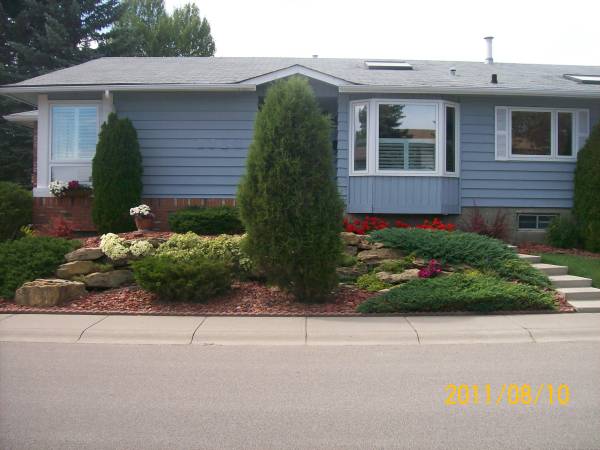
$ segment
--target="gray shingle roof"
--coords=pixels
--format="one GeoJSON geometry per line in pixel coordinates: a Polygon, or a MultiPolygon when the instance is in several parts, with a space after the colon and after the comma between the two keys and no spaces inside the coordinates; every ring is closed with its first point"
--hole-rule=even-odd
{"type": "Polygon", "coordinates": [[[600,85],[585,85],[564,78],[564,74],[591,74],[600,75],[600,66],[574,66],[498,63],[489,65],[479,62],[407,60],[413,66],[413,70],[369,70],[365,65],[365,59],[305,58],[243,57],[171,58],[127,58],[103,58],[27,80],[12,86],[110,85],[115,84],[232,84],[295,65],[300,65],[348,81],[348,85],[397,86],[413,88],[438,87],[442,88],[501,89],[546,90],[600,94],[600,85]],[[492,73],[498,74],[499,82],[497,86],[490,84],[492,73]],[[456,69],[456,75],[452,76],[449,71],[452,67],[456,69]]]}

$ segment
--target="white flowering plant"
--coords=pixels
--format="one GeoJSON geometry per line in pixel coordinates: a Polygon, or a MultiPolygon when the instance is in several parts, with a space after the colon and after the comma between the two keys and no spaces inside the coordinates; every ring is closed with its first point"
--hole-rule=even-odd
{"type": "Polygon", "coordinates": [[[122,260],[132,256],[138,258],[150,255],[154,253],[154,248],[150,242],[143,240],[139,240],[131,242],[127,242],[124,238],[112,233],[108,233],[101,236],[100,241],[100,250],[112,260],[122,260]]]}
{"type": "Polygon", "coordinates": [[[61,197],[65,194],[68,189],[68,183],[58,180],[54,181],[52,181],[49,185],[49,190],[52,195],[56,197],[61,197]]]}
{"type": "Polygon", "coordinates": [[[56,197],[73,196],[87,196],[91,195],[92,191],[91,186],[81,184],[78,180],[72,180],[68,182],[58,180],[54,180],[49,185],[49,190],[52,195],[56,197]]]}
{"type": "Polygon", "coordinates": [[[149,206],[144,204],[142,204],[136,207],[130,208],[130,216],[148,217],[153,215],[149,206]]]}

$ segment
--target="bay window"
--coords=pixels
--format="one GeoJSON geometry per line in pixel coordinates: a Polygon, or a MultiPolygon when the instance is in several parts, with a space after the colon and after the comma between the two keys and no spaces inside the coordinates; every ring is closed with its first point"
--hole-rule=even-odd
{"type": "Polygon", "coordinates": [[[456,175],[458,152],[458,126],[457,105],[435,100],[384,100],[372,99],[367,101],[350,102],[351,119],[350,125],[351,175],[411,176],[426,175],[456,175]]]}
{"type": "Polygon", "coordinates": [[[50,105],[49,111],[50,115],[50,180],[90,182],[91,174],[91,162],[95,153],[99,128],[99,104],[91,103],[69,103],[57,102],[50,105]]]}
{"type": "Polygon", "coordinates": [[[504,107],[496,107],[496,159],[561,161],[560,160],[575,160],[577,151],[585,142],[589,133],[589,110],[577,110],[542,108],[504,107]]]}

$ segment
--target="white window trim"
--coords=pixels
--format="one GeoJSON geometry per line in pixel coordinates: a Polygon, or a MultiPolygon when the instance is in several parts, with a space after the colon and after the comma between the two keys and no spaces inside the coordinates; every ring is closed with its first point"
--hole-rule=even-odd
{"type": "Polygon", "coordinates": [[[534,161],[557,162],[571,162],[577,160],[577,154],[580,149],[578,146],[579,112],[584,111],[588,112],[589,118],[589,109],[559,108],[530,107],[512,106],[497,106],[496,108],[506,108],[508,112],[507,125],[508,160],[517,161],[534,161]],[[551,155],[519,155],[513,154],[512,143],[512,114],[514,111],[519,112],[547,112],[551,113],[551,155]],[[564,156],[558,155],[558,113],[565,112],[572,114],[572,144],[573,154],[570,156],[564,156]]]}
{"type": "Polygon", "coordinates": [[[98,109],[98,131],[100,131],[101,124],[105,122],[109,114],[114,111],[112,92],[106,90],[102,96],[102,99],[94,100],[48,100],[48,94],[40,94],[38,97],[38,133],[37,166],[37,184],[33,190],[34,197],[52,197],[48,188],[51,178],[51,168],[56,165],[73,166],[91,166],[93,160],[70,160],[66,162],[51,161],[51,119],[51,109],[53,104],[95,105],[98,109]]]}
{"type": "MultiPolygon", "coordinates": [[[[48,102],[49,112],[48,145],[48,180],[51,180],[52,170],[55,167],[91,167],[93,158],[77,158],[56,160],[52,158],[52,141],[53,119],[52,110],[54,106],[93,106],[96,108],[97,116],[97,130],[99,134],[102,121],[102,100],[79,100],[75,101],[59,100],[48,102]]],[[[60,180],[63,181],[71,181],[69,180],[60,180]]],[[[88,184],[86,181],[82,183],[88,184]]]]}
{"type": "Polygon", "coordinates": [[[457,103],[439,100],[421,99],[371,98],[373,99],[355,100],[349,102],[349,118],[348,123],[349,127],[349,175],[358,177],[363,176],[426,176],[459,177],[460,171],[460,109],[457,103]],[[378,166],[379,108],[380,104],[408,104],[431,105],[436,107],[435,170],[380,170],[378,166]],[[355,105],[367,105],[367,169],[363,171],[354,171],[354,109],[355,105]],[[455,172],[446,172],[445,129],[445,106],[451,106],[455,108],[455,131],[456,135],[455,172]]]}

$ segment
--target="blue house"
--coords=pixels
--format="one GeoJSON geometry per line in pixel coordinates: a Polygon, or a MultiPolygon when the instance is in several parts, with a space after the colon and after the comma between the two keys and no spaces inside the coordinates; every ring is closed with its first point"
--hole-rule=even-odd
{"type": "Polygon", "coordinates": [[[0,93],[34,105],[38,110],[6,117],[35,127],[34,174],[35,222],[41,225],[57,215],[67,216],[81,230],[92,229],[88,199],[54,199],[47,188],[52,180],[89,182],[99,127],[111,111],[131,119],[137,130],[143,156],[145,201],[158,213],[158,225],[165,228],[167,214],[180,207],[233,203],[253,133],[253,121],[268,87],[277,80],[294,75],[307,76],[325,112],[331,114],[338,186],[349,214],[395,215],[406,219],[439,216],[452,222],[476,207],[491,219],[499,211],[506,215],[514,241],[538,239],[554,216],[569,214],[573,201],[573,176],[577,154],[593,126],[600,121],[600,66],[571,66],[512,64],[488,62],[417,61],[311,58],[103,58],[0,88],[0,93]]]}

